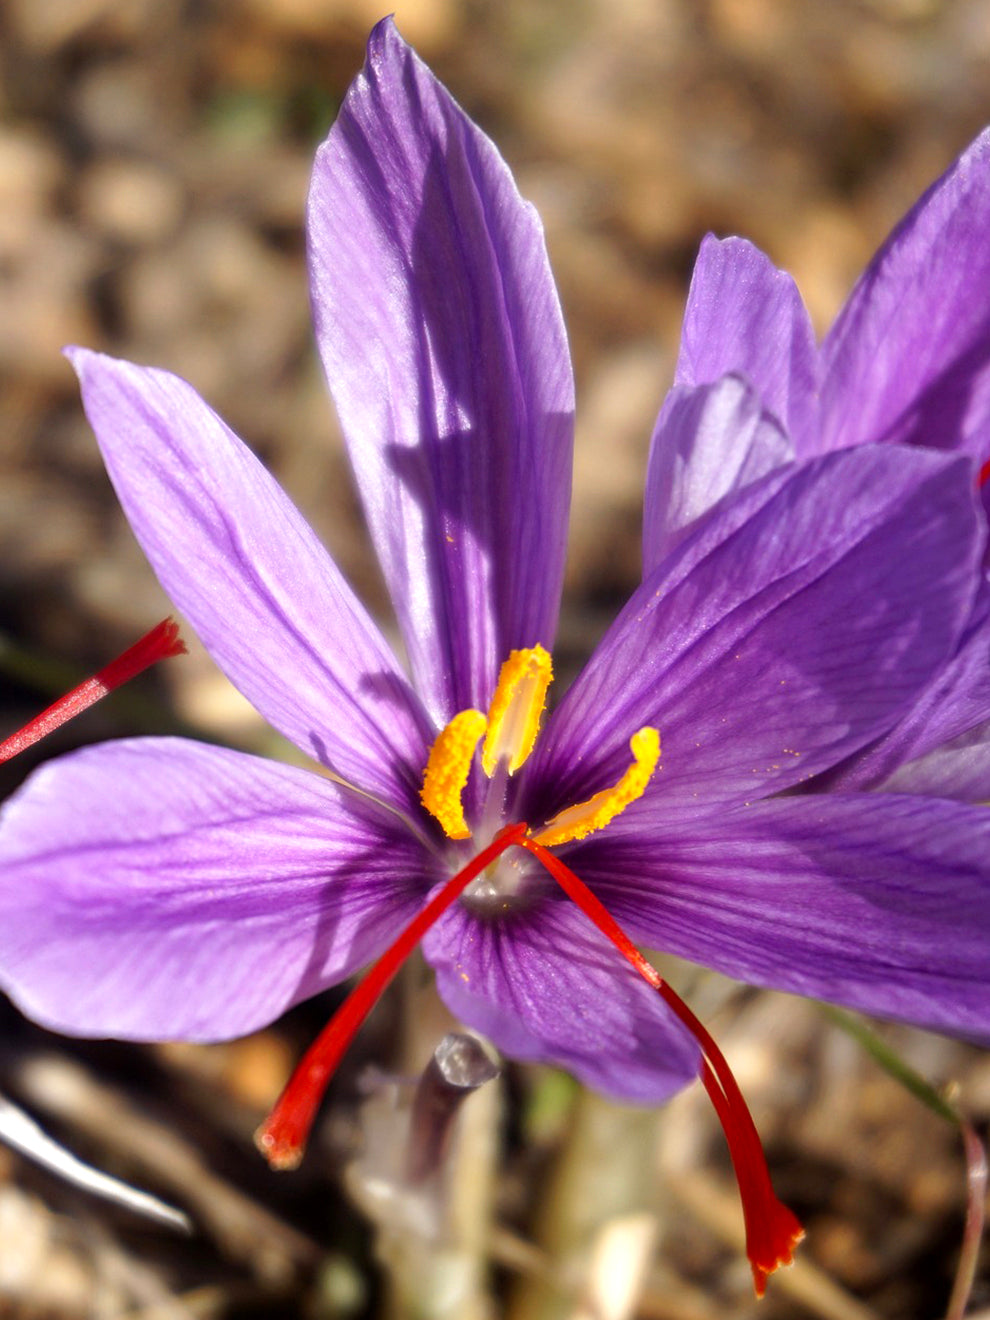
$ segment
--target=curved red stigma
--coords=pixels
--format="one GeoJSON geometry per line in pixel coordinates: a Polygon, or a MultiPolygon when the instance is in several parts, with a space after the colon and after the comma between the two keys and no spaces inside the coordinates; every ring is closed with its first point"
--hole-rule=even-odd
{"type": "Polygon", "coordinates": [[[255,1143],[274,1169],[290,1169],[299,1165],[312,1124],[328,1083],[350,1043],[376,1002],[425,933],[487,867],[512,845],[525,847],[664,1001],[695,1038],[702,1049],[701,1078],[724,1131],[739,1186],[746,1231],[746,1248],[758,1297],[763,1296],[768,1275],[793,1259],[793,1250],[805,1234],[798,1220],[774,1195],[760,1139],[744,1099],[727,1062],[708,1031],[640,953],[601,902],[559,858],[527,834],[527,825],[520,823],[505,826],[488,845],[434,895],[353,990],[301,1060],[268,1118],[256,1132],[255,1143]]]}
{"type": "Polygon", "coordinates": [[[565,892],[614,945],[664,1001],[697,1040],[703,1053],[701,1078],[724,1131],[740,1191],[746,1232],[746,1250],[752,1269],[756,1294],[762,1298],[768,1276],[781,1266],[792,1262],[794,1249],[805,1233],[797,1218],[774,1194],[758,1132],[736,1081],[722,1053],[704,1026],[642,955],[600,901],[560,859],[531,838],[523,838],[520,844],[539,860],[565,892]]]}
{"type": "Polygon", "coordinates": [[[346,1049],[376,1002],[425,933],[481,872],[509,847],[522,841],[527,827],[523,823],[505,826],[487,847],[444,885],[416,916],[348,996],[297,1066],[274,1108],[255,1135],[255,1144],[274,1169],[291,1169],[299,1165],[313,1121],[326,1088],[346,1049]]]}
{"type": "Polygon", "coordinates": [[[91,677],[62,697],[0,744],[0,762],[7,761],[78,715],[113,690],[127,682],[158,661],[184,653],[187,649],[179,634],[179,626],[170,616],[160,622],[136,643],[91,677]]]}
{"type": "Polygon", "coordinates": [[[990,459],[987,459],[979,469],[977,482],[978,488],[982,488],[990,478],[990,459]]]}

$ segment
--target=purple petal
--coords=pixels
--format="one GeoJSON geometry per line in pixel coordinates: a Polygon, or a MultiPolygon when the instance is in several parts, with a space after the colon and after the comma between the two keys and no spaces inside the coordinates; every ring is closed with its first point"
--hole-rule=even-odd
{"type": "Polygon", "coordinates": [[[913,793],[953,799],[964,802],[984,804],[990,799],[990,720],[928,753],[904,764],[878,786],[885,791],[897,793],[913,793]]]}
{"type": "Polygon", "coordinates": [[[36,1020],[63,1032],[124,1038],[209,1040],[237,1036],[269,1022],[284,1009],[345,977],[380,951],[416,910],[435,876],[425,874],[427,854],[395,817],[372,814],[362,800],[319,775],[222,749],[177,739],[137,739],[90,748],[45,765],[4,807],[0,827],[0,964],[3,988],[36,1020]]]}
{"type": "Polygon", "coordinates": [[[774,417],[762,408],[757,394],[739,377],[728,376],[716,383],[695,388],[675,387],[667,396],[651,442],[645,494],[643,542],[644,576],[648,574],[675,548],[698,519],[727,495],[740,490],[794,458],[792,444],[774,417]]]}
{"type": "Polygon", "coordinates": [[[730,372],[743,373],[754,386],[764,405],[779,419],[794,440],[799,457],[816,452],[818,363],[815,339],[808,315],[792,277],[776,268],[760,250],[742,238],[720,240],[709,234],[702,242],[691,283],[685,315],[675,384],[690,386],[711,383],[730,372]]]}
{"type": "Polygon", "coordinates": [[[939,669],[898,724],[880,740],[811,786],[813,791],[840,788],[844,791],[897,785],[896,791],[910,791],[971,801],[990,797],[988,781],[982,771],[983,755],[973,744],[972,731],[990,720],[990,589],[984,580],[981,584],[974,616],[958,648],[944,666],[939,669]],[[910,778],[894,772],[908,763],[916,764],[923,757],[910,778]],[[928,754],[944,746],[948,754],[929,761],[928,754]]]}
{"type": "Polygon", "coordinates": [[[639,811],[635,828],[620,817],[608,832],[574,850],[568,861],[636,938],[748,982],[843,1003],[865,1011],[988,1041],[990,1034],[990,815],[985,810],[933,799],[867,794],[779,799],[700,819],[692,837],[665,832],[660,812],[639,811]]]}
{"type": "Polygon", "coordinates": [[[525,773],[524,817],[532,823],[615,782],[629,761],[628,738],[643,724],[660,728],[663,760],[647,793],[678,809],[756,799],[794,785],[844,759],[894,726],[956,646],[970,616],[982,544],[967,462],[916,450],[870,446],[809,462],[790,474],[776,473],[723,503],[639,588],[549,722],[525,773]]]}
{"type": "Polygon", "coordinates": [[[828,448],[884,439],[970,453],[982,463],[990,454],[987,438],[990,407],[990,249],[986,239],[990,218],[990,131],[985,131],[901,221],[865,271],[823,346],[822,446],[828,448]]]}
{"type": "Polygon", "coordinates": [[[407,808],[414,805],[429,738],[427,719],[387,645],[310,528],[269,473],[187,383],[172,375],[74,348],[69,354],[81,380],[84,404],[121,503],[135,533],[167,593],[186,616],[221,669],[275,728],[349,781],[407,808]]]}
{"type": "Polygon", "coordinates": [[[553,644],[562,576],[570,486],[573,386],[561,314],[537,214],[520,197],[503,160],[386,20],[372,32],[365,69],[354,82],[316,163],[310,199],[309,230],[314,317],[321,353],[345,434],[373,538],[392,594],[417,684],[439,724],[464,707],[488,705],[500,663],[512,647],[553,644]]]}
{"type": "Polygon", "coordinates": [[[438,991],[452,1012],[514,1058],[561,1065],[594,1089],[619,1099],[647,1103],[662,1101],[698,1076],[699,1050],[691,1037],[617,951],[570,902],[553,898],[544,899],[536,910],[493,920],[479,920],[459,906],[442,919],[423,941],[423,952],[436,971],[438,991]]]}

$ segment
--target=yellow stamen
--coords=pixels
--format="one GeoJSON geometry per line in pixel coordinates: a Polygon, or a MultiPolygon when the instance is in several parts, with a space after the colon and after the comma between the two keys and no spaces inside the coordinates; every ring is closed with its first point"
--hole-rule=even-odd
{"type": "Polygon", "coordinates": [[[440,733],[434,742],[429,755],[420,796],[424,806],[440,823],[448,837],[455,840],[471,838],[471,834],[464,815],[461,797],[467,782],[475,749],[487,726],[486,717],[480,710],[468,709],[457,714],[440,733]]]}
{"type": "Polygon", "coordinates": [[[551,657],[541,645],[512,651],[501,668],[495,693],[488,712],[488,730],[482,753],[482,766],[487,776],[491,779],[500,760],[507,760],[509,775],[514,774],[528,758],[535,742],[546,700],[547,689],[552,679],[551,657]]]}
{"type": "Polygon", "coordinates": [[[584,802],[570,807],[557,814],[544,829],[532,835],[534,841],[546,847],[552,847],[580,839],[604,827],[631,803],[643,794],[660,760],[660,736],[658,730],[646,725],[633,735],[630,745],[634,761],[613,787],[600,791],[584,802]]]}

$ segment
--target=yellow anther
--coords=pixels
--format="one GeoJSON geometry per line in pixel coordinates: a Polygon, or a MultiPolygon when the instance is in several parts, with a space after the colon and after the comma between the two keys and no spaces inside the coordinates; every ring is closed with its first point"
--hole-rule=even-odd
{"type": "Polygon", "coordinates": [[[559,813],[540,831],[533,835],[534,840],[547,848],[581,839],[605,826],[631,803],[642,795],[654,773],[660,758],[660,736],[658,730],[646,725],[633,735],[630,745],[634,761],[613,787],[600,791],[587,800],[566,809],[559,813]]]}
{"type": "Polygon", "coordinates": [[[546,701],[546,693],[552,678],[551,657],[541,645],[512,651],[501,668],[495,693],[488,712],[488,730],[482,753],[482,766],[487,776],[492,777],[499,762],[505,758],[510,774],[514,774],[527,759],[535,742],[546,701]]]}
{"type": "Polygon", "coordinates": [[[456,714],[437,737],[430,751],[420,795],[423,805],[439,822],[450,839],[468,839],[471,835],[464,814],[461,798],[467,782],[475,749],[487,726],[487,719],[481,711],[469,709],[456,714]]]}

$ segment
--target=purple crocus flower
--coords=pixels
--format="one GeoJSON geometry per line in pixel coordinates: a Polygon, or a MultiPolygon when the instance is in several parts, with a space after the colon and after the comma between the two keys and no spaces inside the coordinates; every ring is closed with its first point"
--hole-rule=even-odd
{"type": "MultiPolygon", "coordinates": [[[[756,983],[818,996],[971,1038],[990,1039],[990,816],[968,804],[914,795],[797,791],[889,734],[959,650],[975,608],[985,537],[965,459],[895,444],[844,449],[766,470],[688,524],[667,516],[664,547],[586,668],[539,732],[561,585],[569,497],[572,383],[564,332],[537,216],[519,197],[503,160],[385,21],[372,33],[367,59],[315,164],[308,220],[316,333],[409,661],[411,681],[305,522],[263,467],[186,383],[166,373],[73,349],[87,412],[128,519],[163,585],[227,675],[269,721],[333,777],[179,739],[137,739],[85,749],[44,766],[7,805],[0,821],[0,975],[4,987],[34,1019],[64,1032],[135,1039],[216,1040],[250,1031],[389,950],[263,1133],[277,1159],[297,1155],[293,1105],[310,1106],[345,1040],[411,943],[419,938],[448,1008],[516,1058],[557,1063],[609,1096],[657,1103],[701,1073],[723,1121],[739,1173],[756,1287],[789,1255],[800,1228],[773,1197],[751,1123],[708,1035],[644,963],[634,977],[615,955],[638,959],[627,935],[756,983]]],[[[730,380],[683,401],[730,398],[730,380]]]]}
{"type": "MultiPolygon", "coordinates": [[[[820,347],[795,282],[746,239],[705,237],[700,250],[688,300],[674,386],[659,416],[652,442],[644,522],[644,571],[656,566],[689,525],[723,498],[784,463],[863,444],[906,444],[969,456],[986,513],[990,513],[990,280],[990,130],[985,130],[903,218],[869,264],[820,347]]],[[[828,786],[928,793],[975,803],[990,798],[990,590],[984,584],[958,649],[893,730],[828,774],[828,786]]]]}

